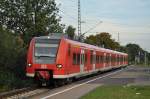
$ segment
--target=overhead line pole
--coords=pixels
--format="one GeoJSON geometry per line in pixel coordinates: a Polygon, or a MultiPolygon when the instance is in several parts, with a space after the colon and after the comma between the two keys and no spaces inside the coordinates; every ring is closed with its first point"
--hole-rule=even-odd
{"type": "Polygon", "coordinates": [[[78,36],[80,41],[81,37],[80,39],[81,34],[81,9],[80,0],[78,0],[78,36]]]}

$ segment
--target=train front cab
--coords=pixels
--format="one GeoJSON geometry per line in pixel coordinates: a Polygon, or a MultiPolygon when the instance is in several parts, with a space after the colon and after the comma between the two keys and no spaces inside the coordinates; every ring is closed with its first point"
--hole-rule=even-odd
{"type": "Polygon", "coordinates": [[[27,58],[26,75],[29,77],[34,77],[37,82],[42,83],[47,83],[52,82],[50,81],[54,79],[54,75],[57,79],[57,76],[62,75],[64,75],[65,71],[65,64],[63,60],[61,59],[65,59],[65,52],[66,52],[64,48],[66,47],[66,46],[63,41],[63,37],[62,39],[55,38],[51,38],[47,36],[45,37],[37,37],[33,38],[30,44],[28,51],[27,58]],[[60,46],[61,44],[61,48],[60,46]],[[60,51],[61,49],[61,53],[60,51]],[[63,49],[63,53],[62,51],[63,49]]]}

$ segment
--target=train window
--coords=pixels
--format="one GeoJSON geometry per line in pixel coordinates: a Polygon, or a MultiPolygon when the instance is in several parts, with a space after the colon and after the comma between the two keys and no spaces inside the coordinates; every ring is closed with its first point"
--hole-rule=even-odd
{"type": "Polygon", "coordinates": [[[119,62],[119,56],[117,56],[117,62],[119,62]]]}
{"type": "Polygon", "coordinates": [[[100,56],[96,55],[96,63],[99,63],[99,57],[100,56]]]}
{"type": "Polygon", "coordinates": [[[96,55],[93,55],[93,64],[97,63],[96,62],[96,55]]]}
{"type": "Polygon", "coordinates": [[[111,56],[109,56],[109,62],[113,61],[112,60],[111,56]]]}
{"type": "Polygon", "coordinates": [[[77,57],[77,63],[79,66],[80,62],[80,54],[78,52],[77,57]]]}
{"type": "Polygon", "coordinates": [[[106,56],[103,56],[103,61],[105,64],[106,60],[106,56]]]}
{"type": "Polygon", "coordinates": [[[60,40],[61,39],[45,39],[39,38],[34,40],[36,41],[34,42],[39,43],[43,43],[41,44],[45,43],[43,44],[50,44],[48,43],[55,44],[59,44],[60,40]]]}
{"type": "Polygon", "coordinates": [[[93,64],[93,55],[91,53],[90,58],[90,63],[93,64]]]}
{"type": "Polygon", "coordinates": [[[91,54],[90,57],[90,62],[91,64],[95,63],[96,59],[96,57],[97,56],[93,55],[93,50],[91,50],[90,53],[91,54]],[[94,56],[95,56],[95,57],[94,58],[94,56]]]}
{"type": "Polygon", "coordinates": [[[34,59],[35,63],[42,64],[46,64],[55,63],[56,58],[59,45],[59,44],[61,40],[62,39],[55,39],[41,38],[37,37],[39,38],[35,38],[34,53],[34,59]]]}
{"type": "Polygon", "coordinates": [[[99,54],[98,58],[99,56],[99,60],[98,60],[100,65],[101,61],[101,56],[99,54]]]}
{"type": "Polygon", "coordinates": [[[115,62],[115,57],[112,57],[112,62],[115,62]]]}
{"type": "Polygon", "coordinates": [[[120,56],[120,62],[122,62],[122,56],[120,56]]]}
{"type": "Polygon", "coordinates": [[[110,61],[110,56],[107,56],[107,63],[111,62],[110,61]]]}
{"type": "Polygon", "coordinates": [[[118,57],[116,55],[115,60],[115,62],[118,62],[118,57]]]}
{"type": "Polygon", "coordinates": [[[87,54],[85,54],[85,65],[87,62],[87,54]]]}
{"type": "Polygon", "coordinates": [[[109,63],[109,56],[107,56],[107,63],[109,63]]]}
{"type": "Polygon", "coordinates": [[[85,64],[85,54],[81,54],[81,64],[85,64]]]}
{"type": "Polygon", "coordinates": [[[103,56],[100,56],[100,63],[103,63],[104,59],[103,60],[103,56]]]}
{"type": "Polygon", "coordinates": [[[108,55],[107,57],[106,55],[106,63],[108,63],[109,59],[108,55]]]}
{"type": "Polygon", "coordinates": [[[111,62],[115,61],[114,60],[112,56],[111,57],[111,62]]]}
{"type": "Polygon", "coordinates": [[[75,53],[73,53],[73,65],[76,65],[77,63],[77,54],[75,53]]]}
{"type": "Polygon", "coordinates": [[[101,63],[101,56],[99,54],[99,63],[101,63]]]}
{"type": "Polygon", "coordinates": [[[98,63],[100,63],[100,62],[99,59],[100,61],[100,56],[98,54],[98,63]]]}
{"type": "Polygon", "coordinates": [[[81,63],[85,64],[85,54],[83,54],[83,62],[81,63]]]}

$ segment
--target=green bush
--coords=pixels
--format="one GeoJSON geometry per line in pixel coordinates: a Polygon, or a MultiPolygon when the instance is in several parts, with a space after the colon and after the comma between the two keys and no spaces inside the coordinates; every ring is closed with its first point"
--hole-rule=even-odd
{"type": "Polygon", "coordinates": [[[16,88],[21,88],[29,85],[33,82],[26,78],[25,73],[26,54],[26,47],[24,47],[24,45],[23,41],[20,37],[20,36],[15,35],[11,32],[8,30],[0,28],[0,89],[1,91],[8,90],[16,88]]]}

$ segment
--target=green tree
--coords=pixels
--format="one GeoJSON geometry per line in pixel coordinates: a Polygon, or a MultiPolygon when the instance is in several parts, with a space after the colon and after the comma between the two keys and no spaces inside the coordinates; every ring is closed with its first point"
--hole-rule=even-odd
{"type": "Polygon", "coordinates": [[[9,69],[11,70],[15,68],[14,66],[16,66],[17,60],[20,60],[17,58],[23,54],[22,52],[24,51],[23,43],[20,39],[20,37],[17,37],[12,34],[12,32],[8,31],[10,30],[0,28],[0,65],[2,68],[9,69]]]}
{"type": "Polygon", "coordinates": [[[85,39],[85,43],[86,43],[99,46],[111,49],[116,50],[120,47],[120,44],[113,39],[112,39],[110,34],[106,32],[102,32],[102,33],[97,34],[94,36],[95,35],[91,35],[85,39]]]}
{"type": "Polygon", "coordinates": [[[15,33],[21,33],[25,43],[28,43],[33,36],[37,36],[46,35],[49,33],[54,32],[52,33],[59,32],[63,32],[64,25],[60,24],[60,17],[57,16],[59,10],[58,9],[56,6],[55,0],[1,0],[0,3],[0,24],[4,26],[8,29],[13,31],[15,33]]]}
{"type": "Polygon", "coordinates": [[[25,86],[21,83],[25,82],[23,80],[25,77],[25,71],[26,53],[26,49],[27,48],[23,47],[23,40],[19,37],[21,36],[16,36],[10,31],[1,27],[0,28],[0,90],[2,86],[3,87],[6,87],[7,85],[7,89],[13,88],[16,87],[21,87],[25,86]]]}
{"type": "Polygon", "coordinates": [[[86,43],[93,45],[97,45],[97,40],[95,36],[93,35],[89,35],[91,36],[86,37],[85,42],[86,43]]]}
{"type": "Polygon", "coordinates": [[[68,26],[65,32],[68,36],[70,39],[74,39],[75,34],[75,30],[76,30],[73,26],[69,25],[71,26],[68,26]]]}
{"type": "Polygon", "coordinates": [[[143,52],[142,48],[140,48],[140,46],[136,44],[127,44],[126,47],[127,52],[129,56],[129,60],[130,62],[134,62],[137,56],[139,59],[140,55],[140,54],[144,54],[144,50],[143,52]]]}

